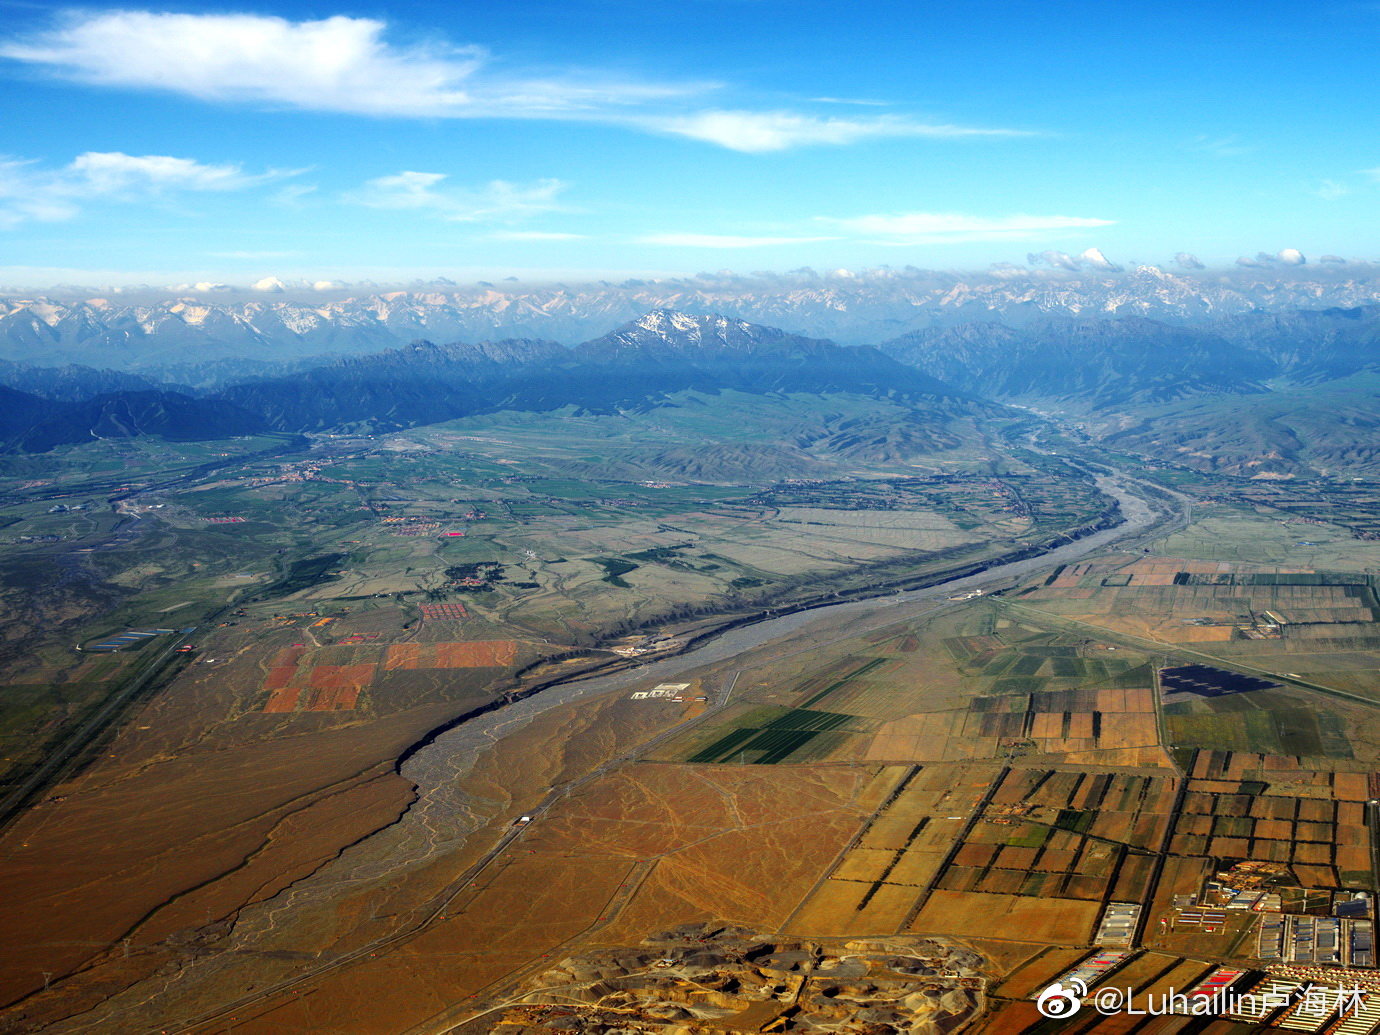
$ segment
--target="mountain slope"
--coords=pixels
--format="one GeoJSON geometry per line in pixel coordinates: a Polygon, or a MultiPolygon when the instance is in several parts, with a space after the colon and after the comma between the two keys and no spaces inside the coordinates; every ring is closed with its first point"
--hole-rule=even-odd
{"type": "Polygon", "coordinates": [[[258,413],[276,427],[292,431],[315,430],[367,422],[379,427],[396,427],[437,422],[489,408],[512,393],[514,383],[567,360],[567,349],[554,343],[537,341],[509,341],[492,343],[436,345],[424,341],[374,356],[338,362],[299,373],[236,385],[222,391],[217,397],[258,413]]]}
{"type": "Polygon", "coordinates": [[[888,355],[955,383],[998,399],[1053,402],[1091,409],[1159,404],[1202,394],[1252,394],[1264,391],[1263,381],[1277,372],[1279,366],[1267,356],[1201,329],[1175,327],[1139,316],[1114,319],[1042,320],[1017,329],[998,324],[970,324],[942,330],[915,332],[882,345],[888,355]]]}
{"type": "Polygon", "coordinates": [[[1261,396],[1189,400],[1172,406],[1089,422],[1088,430],[1110,447],[1163,458],[1203,470],[1244,477],[1288,477],[1374,475],[1380,471],[1380,374],[1364,373],[1314,386],[1298,386],[1261,396]]]}
{"type": "Polygon", "coordinates": [[[0,386],[0,452],[45,452],[60,445],[75,444],[100,439],[152,435],[173,441],[194,441],[224,438],[257,433],[268,429],[264,418],[226,401],[196,399],[177,393],[161,391],[117,392],[77,402],[53,401],[0,386]]]}
{"type": "Polygon", "coordinates": [[[941,422],[951,416],[997,412],[995,408],[869,348],[842,346],[725,318],[654,311],[610,334],[568,349],[547,341],[515,341],[437,346],[424,342],[373,357],[344,361],[301,374],[236,385],[217,397],[259,413],[281,430],[318,430],[368,422],[375,427],[401,427],[502,410],[550,411],[568,407],[600,414],[656,406],[677,393],[737,391],[754,394],[842,392],[909,401],[941,422]]]}
{"type": "Polygon", "coordinates": [[[155,382],[145,377],[123,372],[71,364],[60,367],[42,367],[0,360],[0,383],[10,388],[50,399],[66,401],[81,401],[98,395],[124,391],[168,390],[170,386],[155,382]]]}
{"type": "Polygon", "coordinates": [[[981,409],[983,404],[919,370],[901,364],[870,347],[841,346],[829,341],[809,338],[717,315],[698,316],[664,310],[655,310],[609,334],[574,347],[570,354],[576,365],[566,367],[564,373],[590,376],[583,389],[603,405],[624,405],[681,390],[711,390],[734,389],[752,392],[852,392],[875,396],[923,399],[933,405],[981,409]],[[618,371],[618,381],[610,381],[603,372],[618,371]]]}
{"type": "Polygon", "coordinates": [[[1223,338],[1238,346],[1268,357],[1282,376],[1293,382],[1312,383],[1345,377],[1363,371],[1380,369],[1380,305],[1360,307],[1249,313],[1222,319],[1216,328],[1223,338]]]}

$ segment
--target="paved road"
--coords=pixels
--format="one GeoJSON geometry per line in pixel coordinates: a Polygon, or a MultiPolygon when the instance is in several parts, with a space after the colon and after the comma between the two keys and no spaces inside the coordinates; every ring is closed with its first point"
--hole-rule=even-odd
{"type": "Polygon", "coordinates": [[[109,725],[119,714],[124,705],[164,671],[165,664],[175,650],[196,627],[170,634],[167,644],[130,678],[124,687],[105,700],[94,714],[48,755],[44,762],[0,801],[0,830],[10,824],[43,789],[55,782],[68,764],[73,762],[109,725]]]}

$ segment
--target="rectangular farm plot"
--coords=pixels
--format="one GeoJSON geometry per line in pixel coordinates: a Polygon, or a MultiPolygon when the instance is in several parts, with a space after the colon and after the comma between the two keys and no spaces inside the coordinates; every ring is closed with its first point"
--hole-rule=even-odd
{"type": "Polygon", "coordinates": [[[299,688],[283,688],[276,688],[263,709],[263,713],[288,713],[296,710],[299,696],[303,691],[299,688]]]}
{"type": "Polygon", "coordinates": [[[753,706],[736,712],[727,722],[695,733],[671,749],[677,757],[694,764],[753,764],[758,765],[815,761],[833,756],[874,724],[868,720],[848,714],[805,708],[782,708],[774,706],[753,706]]]}
{"type": "Polygon", "coordinates": [[[969,832],[937,886],[955,892],[1103,902],[1116,884],[1123,899],[1139,893],[1134,886],[1143,887],[1154,848],[1161,841],[1168,819],[1173,783],[1172,778],[1120,773],[1089,773],[1039,769],[1012,769],[1007,772],[980,821],[969,832]]]}
{"type": "MultiPolygon", "coordinates": [[[[376,663],[301,665],[306,652],[306,647],[294,647],[278,651],[264,681],[264,689],[271,693],[262,711],[269,714],[283,714],[301,711],[341,711],[355,708],[360,694],[373,680],[377,671],[376,663]]],[[[341,655],[341,649],[334,649],[336,655],[341,655]]],[[[317,654],[325,654],[333,649],[328,649],[317,654]]]]}
{"type": "Polygon", "coordinates": [[[371,664],[357,664],[355,665],[320,665],[310,668],[307,684],[310,688],[320,690],[337,690],[351,687],[362,688],[372,681],[375,671],[375,666],[371,664]]]}
{"type": "MultiPolygon", "coordinates": [[[[1228,752],[1201,752],[1185,800],[1185,814],[1181,814],[1170,851],[1177,855],[1288,864],[1300,881],[1318,888],[1338,889],[1368,885],[1370,879],[1369,834],[1363,823],[1341,822],[1363,818],[1359,803],[1335,802],[1323,796],[1332,788],[1316,780],[1346,776],[1366,776],[1266,768],[1284,761],[1257,754],[1242,757],[1228,752]],[[1246,779],[1224,779],[1228,759],[1233,773],[1246,779]]],[[[1343,781],[1343,786],[1354,792],[1356,781],[1343,781]]]]}
{"type": "Polygon", "coordinates": [[[434,619],[446,619],[459,620],[467,617],[467,612],[463,604],[455,603],[444,603],[440,604],[423,604],[419,606],[423,618],[434,619]]]}
{"type": "Polygon", "coordinates": [[[1087,944],[1102,910],[1101,902],[1029,897],[1006,894],[965,893],[940,889],[934,891],[909,929],[916,933],[970,936],[974,930],[989,931],[1001,937],[1017,937],[1021,940],[1056,945],[1087,944]]]}
{"type": "Polygon", "coordinates": [[[274,691],[285,689],[293,679],[297,672],[295,664],[271,668],[264,682],[264,689],[274,691]]]}
{"type": "Polygon", "coordinates": [[[388,648],[385,663],[386,670],[404,669],[471,668],[505,667],[516,659],[517,644],[510,640],[495,641],[476,641],[423,644],[419,643],[395,644],[388,648]]]}
{"type": "Polygon", "coordinates": [[[315,712],[353,710],[363,686],[348,685],[335,687],[306,690],[302,710],[315,712]]]}
{"type": "Polygon", "coordinates": [[[351,710],[355,708],[360,694],[374,679],[376,667],[370,664],[356,665],[330,665],[314,666],[295,671],[294,685],[276,688],[264,708],[265,713],[314,712],[351,710]]]}
{"type": "Polygon", "coordinates": [[[297,666],[305,651],[304,647],[290,647],[278,651],[273,660],[264,681],[263,688],[270,691],[270,697],[264,708],[264,712],[277,713],[295,711],[300,690],[288,690],[297,674],[297,666]]]}
{"type": "MultiPolygon", "coordinates": [[[[937,874],[942,863],[958,839],[993,773],[989,770],[963,771],[950,767],[921,770],[898,794],[865,824],[854,845],[802,907],[793,926],[816,933],[894,932],[903,924],[910,911],[937,874]]],[[[965,846],[967,860],[975,863],[991,854],[982,847],[965,846]]]]}
{"type": "Polygon", "coordinates": [[[1022,742],[1039,753],[1077,755],[1069,760],[1082,763],[1155,764],[1141,755],[1159,750],[1159,736],[1154,709],[1153,690],[1146,688],[1088,689],[1006,694],[974,698],[965,709],[925,712],[882,723],[869,746],[867,758],[882,760],[953,761],[996,756],[1005,748],[1022,742]]]}

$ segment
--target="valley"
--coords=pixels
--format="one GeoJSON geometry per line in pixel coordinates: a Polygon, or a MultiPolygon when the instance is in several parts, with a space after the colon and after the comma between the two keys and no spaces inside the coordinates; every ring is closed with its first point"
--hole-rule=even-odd
{"type": "MultiPolygon", "coordinates": [[[[353,664],[339,664],[347,659],[340,653],[343,647],[323,647],[315,651],[308,648],[305,659],[300,650],[295,652],[292,648],[284,647],[273,664],[281,666],[285,660],[291,665],[295,665],[298,671],[302,671],[307,657],[322,662],[331,662],[341,667],[335,668],[328,665],[315,664],[309,671],[315,674],[323,674],[327,672],[344,674],[347,670],[354,671],[362,667],[361,663],[368,652],[379,650],[378,646],[368,646],[369,643],[378,644],[379,639],[389,640],[389,635],[370,631],[386,628],[387,615],[376,615],[384,620],[382,624],[377,620],[361,624],[361,620],[343,616],[328,624],[323,624],[316,615],[308,614],[301,621],[296,630],[287,628],[283,632],[309,638],[309,643],[320,643],[325,636],[327,643],[333,635],[340,638],[335,642],[355,645],[347,647],[353,664]],[[337,627],[335,634],[316,630],[330,630],[333,626],[337,627]],[[359,644],[359,638],[369,638],[365,644],[359,644]],[[287,659],[283,658],[286,651],[287,659]]],[[[388,728],[397,729],[396,723],[380,721],[386,718],[383,711],[386,701],[394,707],[398,706],[397,692],[405,686],[410,685],[419,688],[426,685],[425,681],[427,665],[448,664],[442,659],[427,661],[425,643],[432,641],[438,635],[445,636],[447,627],[453,628],[460,623],[441,622],[433,623],[429,619],[422,623],[422,627],[415,637],[406,637],[418,643],[418,650],[402,651],[400,646],[390,646],[385,648],[388,658],[381,668],[384,672],[384,677],[377,677],[382,680],[370,684],[369,695],[376,703],[371,702],[366,713],[370,723],[370,735],[381,739],[388,728]],[[432,623],[441,627],[435,631],[430,630],[432,623]],[[410,682],[398,682],[405,675],[410,682]]],[[[109,789],[102,789],[102,784],[108,783],[114,774],[107,772],[104,779],[100,779],[94,772],[86,779],[87,788],[81,793],[64,795],[65,801],[58,803],[52,803],[52,811],[43,819],[51,838],[60,836],[64,828],[61,813],[75,806],[67,804],[75,798],[83,801],[86,807],[100,810],[103,805],[118,815],[120,796],[132,793],[157,794],[160,779],[168,782],[161,784],[170,790],[176,785],[173,781],[186,778],[177,776],[177,761],[175,757],[169,757],[165,738],[167,733],[166,729],[158,739],[164,743],[163,756],[155,766],[146,763],[134,772],[125,770],[109,789]],[[124,784],[123,788],[112,798],[120,784],[124,784]]],[[[562,748],[562,754],[571,759],[569,763],[578,767],[591,749],[596,753],[591,757],[596,760],[602,758],[602,752],[609,749],[608,735],[626,727],[627,733],[617,733],[617,738],[637,735],[639,731],[648,729],[645,722],[663,723],[667,717],[663,707],[635,717],[631,716],[619,719],[616,708],[614,713],[607,713],[605,704],[600,704],[592,713],[583,717],[572,726],[570,718],[565,719],[553,730],[548,726],[548,735],[558,729],[561,742],[565,743],[565,738],[581,728],[591,728],[601,730],[597,744],[583,749],[572,758],[568,754],[577,744],[578,740],[562,748]],[[585,725],[589,722],[597,723],[592,728],[585,725]]],[[[473,817],[465,820],[460,829],[450,835],[441,845],[446,847],[443,857],[447,860],[443,870],[450,870],[468,855],[476,838],[463,838],[459,841],[455,840],[475,821],[491,815],[495,804],[501,801],[513,800],[509,795],[516,797],[519,792],[515,787],[505,786],[501,795],[494,801],[492,789],[484,795],[483,806],[478,815],[474,815],[474,805],[459,806],[458,816],[473,817]]],[[[275,760],[271,753],[274,749],[271,744],[265,744],[260,747],[246,744],[250,754],[244,754],[244,749],[240,749],[231,761],[237,769],[251,763],[256,774],[274,773],[275,782],[285,790],[291,786],[291,782],[295,780],[300,788],[303,773],[294,776],[286,758],[275,760]],[[250,759],[261,760],[250,763],[250,759]]],[[[175,900],[163,907],[141,926],[142,935],[135,934],[136,944],[143,938],[151,937],[163,925],[174,922],[178,915],[186,916],[189,910],[193,908],[190,901],[179,903],[175,900]]],[[[315,748],[310,762],[313,773],[322,773],[328,771],[326,767],[332,749],[330,745],[334,743],[346,746],[340,739],[348,735],[342,730],[335,730],[332,737],[329,731],[318,726],[319,733],[313,738],[319,746],[315,748]]],[[[743,649],[744,642],[742,635],[751,635],[757,638],[772,639],[776,634],[759,626],[748,626],[740,633],[732,633],[718,639],[709,641],[710,649],[726,653],[730,656],[743,649]]],[[[147,945],[144,951],[129,957],[118,955],[111,962],[115,963],[117,968],[130,967],[141,971],[157,964],[164,951],[147,945]],[[122,962],[129,959],[141,960],[139,964],[122,962]]],[[[417,843],[417,838],[421,838],[420,844],[427,844],[433,836],[425,832],[434,821],[423,821],[427,825],[411,834],[405,833],[409,828],[405,825],[386,828],[381,837],[386,841],[402,838],[401,844],[417,843]]],[[[204,741],[196,746],[199,750],[193,755],[201,759],[200,765],[205,766],[205,758],[204,749],[219,742],[218,752],[223,756],[230,744],[226,738],[234,735],[228,727],[217,730],[208,730],[200,735],[203,739],[210,735],[211,745],[204,741]]],[[[456,676],[464,673],[450,668],[445,693],[446,698],[454,705],[458,700],[455,696],[462,686],[454,681],[456,676]]],[[[345,780],[346,786],[337,786],[332,788],[332,794],[351,794],[357,802],[361,799],[364,792],[357,787],[359,778],[354,778],[355,786],[351,787],[351,780],[345,780]]],[[[452,809],[457,805],[448,805],[446,795],[437,798],[434,791],[428,791],[423,800],[428,803],[427,807],[430,811],[437,808],[452,809]]],[[[217,883],[224,884],[223,880],[201,889],[192,894],[191,901],[201,901],[213,903],[218,900],[213,897],[217,883]]],[[[562,783],[551,774],[535,771],[529,774],[534,783],[530,785],[536,787],[547,782],[559,789],[562,783]]],[[[148,733],[141,735],[136,729],[132,735],[134,739],[128,740],[121,746],[120,757],[127,762],[130,757],[131,750],[140,740],[149,737],[148,733]]],[[[643,674],[654,672],[655,668],[649,670],[646,666],[633,669],[627,674],[617,678],[625,684],[632,680],[642,681],[647,676],[643,674]]],[[[399,874],[398,865],[401,858],[398,854],[399,849],[395,848],[387,854],[392,861],[385,872],[393,875],[388,878],[393,881],[399,874]]],[[[253,866],[234,879],[242,883],[244,879],[263,880],[262,876],[254,878],[253,873],[261,864],[266,865],[271,860],[256,858],[253,866]]],[[[530,700],[540,708],[551,707],[553,702],[559,702],[559,698],[551,698],[552,691],[546,691],[530,700]]],[[[432,886],[435,877],[427,876],[427,870],[424,866],[418,878],[418,889],[408,893],[414,895],[432,886]]],[[[206,793],[200,788],[213,788],[214,784],[207,784],[207,780],[226,779],[230,775],[227,771],[223,777],[213,777],[211,773],[205,773],[196,782],[197,794],[206,793]]],[[[85,983],[78,974],[68,986],[64,994],[64,1001],[70,1004],[77,988],[82,987],[85,983]]],[[[511,715],[512,709],[520,706],[511,706],[493,714],[506,727],[511,726],[513,719],[511,715]]],[[[694,664],[695,655],[687,655],[685,659],[658,663],[661,668],[674,665],[682,667],[694,664]]],[[[204,695],[215,685],[214,678],[209,684],[206,675],[195,681],[206,688],[198,692],[202,701],[208,700],[204,695]]],[[[27,846],[31,850],[41,847],[21,824],[15,832],[22,836],[31,838],[27,846]]],[[[901,598],[885,599],[881,602],[882,613],[900,604],[906,595],[901,598]]],[[[571,684],[582,695],[598,688],[598,684],[588,685],[581,683],[571,684]]],[[[930,598],[941,597],[948,592],[947,587],[939,590],[921,592],[920,596],[930,598]]],[[[360,733],[358,723],[366,716],[350,716],[357,720],[350,725],[355,727],[353,743],[358,746],[360,733]]],[[[469,736],[480,735],[482,731],[467,724],[457,728],[461,732],[467,731],[469,736]]],[[[501,670],[492,672],[486,677],[483,670],[465,669],[482,678],[492,678],[501,674],[501,670]]],[[[777,622],[795,622],[808,620],[811,612],[803,612],[797,617],[790,619],[781,619],[777,622]]],[[[440,851],[441,846],[434,845],[423,854],[422,859],[433,859],[436,852],[440,851]]],[[[294,740],[299,741],[293,750],[301,751],[300,738],[310,733],[298,727],[294,740]]],[[[304,895],[308,886],[300,883],[294,886],[293,893],[295,898],[304,895]]],[[[346,718],[345,714],[328,711],[320,717],[327,721],[334,715],[339,715],[340,720],[346,718]]],[[[161,861],[162,866],[174,865],[175,856],[166,856],[161,861]]],[[[242,915],[237,927],[243,931],[248,922],[247,915],[242,915]]],[[[272,713],[274,696],[270,696],[268,704],[263,706],[267,712],[272,713]]],[[[1077,544],[1071,547],[1064,547],[1065,552],[1088,548],[1077,544]]],[[[426,815],[428,813],[418,813],[415,805],[408,815],[414,817],[426,815]]],[[[404,773],[416,780],[409,763],[404,769],[404,773]]],[[[51,900],[47,903],[35,903],[35,908],[48,908],[52,905],[51,900]]],[[[241,720],[239,736],[243,736],[249,731],[241,720]]],[[[96,968],[95,974],[105,972],[109,964],[103,964],[96,968]]],[[[443,762],[441,771],[446,772],[455,763],[443,762]]],[[[250,828],[259,820],[246,823],[245,835],[249,836],[250,828]]],[[[866,604],[861,602],[859,605],[841,605],[846,609],[855,609],[866,604]]],[[[88,813],[82,827],[91,824],[92,817],[88,813]]],[[[384,929],[397,922],[396,915],[393,921],[384,921],[384,929]]],[[[286,684],[290,685],[293,681],[290,669],[287,675],[286,684]]],[[[280,668],[270,668],[270,678],[276,675],[280,668]]],[[[307,917],[313,916],[312,907],[305,907],[307,917]]],[[[389,913],[398,910],[400,903],[395,902],[389,913]]],[[[521,650],[521,644],[516,644],[507,649],[514,650],[521,650]]],[[[146,717],[139,725],[153,725],[146,717]]],[[[310,924],[320,922],[305,919],[298,922],[310,924]]],[[[511,814],[506,810],[499,815],[509,817],[511,823],[511,814]]],[[[477,662],[467,659],[462,664],[473,665],[477,662]]],[[[219,894],[229,893],[229,889],[222,887],[219,894]]],[[[304,719],[308,717],[305,711],[298,712],[304,719]]],[[[516,656],[511,655],[510,665],[517,660],[516,656]]],[[[184,825],[180,832],[185,836],[187,829],[184,825]]],[[[382,749],[387,750],[387,743],[379,744],[382,749]]],[[[37,1004],[41,1004],[44,997],[38,996],[37,1004]]],[[[430,763],[426,763],[421,771],[425,772],[430,763]]],[[[1100,533],[1103,538],[1114,533],[1100,533]]],[[[425,753],[417,756],[419,764],[425,753]]],[[[430,864],[434,866],[440,862],[439,858],[430,864]]],[[[439,656],[439,648],[447,645],[443,643],[436,648],[439,656]]],[[[242,960],[241,954],[236,953],[234,957],[242,960]]],[[[105,836],[110,837],[110,830],[105,830],[105,836]]],[[[450,825],[454,820],[448,819],[445,825],[450,825]]],[[[509,745],[508,737],[501,744],[509,745]]],[[[194,708],[196,703],[188,701],[189,705],[194,708]]],[[[1038,561],[1026,562],[1026,565],[1038,563],[1038,561]]],[[[264,797],[264,805],[268,804],[268,798],[264,797]]],[[[147,838],[147,830],[140,837],[147,838]]],[[[366,872],[373,864],[366,864],[366,872]]],[[[142,851],[147,851],[145,840],[142,851]]],[[[475,642],[475,648],[483,645],[475,642]]],[[[474,652],[470,651],[470,658],[474,657],[474,652]]],[[[30,1002],[30,1010],[36,1005],[30,1002]]],[[[398,720],[402,722],[403,716],[399,715],[398,720]]],[[[113,839],[123,842],[125,838],[113,839]]],[[[213,906],[208,907],[214,915],[213,906]]],[[[271,646],[271,642],[262,646],[266,647],[271,646]]],[[[327,898],[322,905],[332,900],[327,898]]],[[[283,865],[283,861],[279,861],[276,865],[283,865]]],[[[229,636],[234,634],[226,633],[221,635],[229,636]]],[[[436,721],[432,712],[432,722],[436,721]]],[[[168,820],[160,818],[160,823],[168,820]]],[[[256,695],[257,700],[264,699],[256,695]]],[[[358,707],[364,707],[362,701],[358,707]]],[[[397,912],[397,916],[406,915],[397,912]]],[[[233,871],[226,878],[234,875],[233,871]]],[[[273,685],[284,685],[282,682],[273,685]]],[[[171,698],[167,704],[173,703],[171,698]]],[[[307,678],[314,680],[315,676],[307,678]]],[[[352,884],[355,878],[350,878],[352,884]]],[[[34,858],[40,857],[35,853],[34,858]]],[[[287,635],[282,638],[286,641],[287,635]]],[[[316,808],[325,806],[312,806],[316,808]]]]}
{"type": "MultiPolygon", "coordinates": [[[[10,937],[0,955],[0,1030],[492,1031],[605,1030],[611,1010],[641,1031],[823,1029],[852,1016],[936,1033],[972,1023],[1015,1032],[1033,1023],[1031,994],[1078,967],[1146,994],[1201,982],[1231,965],[1244,983],[1307,959],[1270,941],[1376,890],[1364,810],[1377,757],[1373,490],[1363,444],[1331,454],[1326,422],[1288,420],[1289,446],[1259,438],[1247,412],[1277,428],[1290,406],[1357,427],[1348,411],[1317,410],[1326,392],[1366,409],[1353,380],[1271,387],[1238,361],[1160,393],[1169,369],[1225,355],[1198,337],[1157,356],[1134,320],[1098,329],[1079,346],[1108,354],[1117,335],[1144,354],[1052,388],[1035,353],[1003,383],[983,371],[909,367],[898,350],[846,347],[732,320],[656,311],[574,349],[538,342],[410,347],[178,398],[256,416],[252,433],[188,441],[163,418],[86,430],[64,410],[68,440],[13,437],[0,462],[5,623],[0,911],[10,937]],[[1219,921],[1212,874],[1235,866],[1268,874],[1253,913],[1219,921]]],[[[1360,981],[1373,909],[1365,903],[1336,922],[1337,964],[1360,981]]],[[[1071,342],[1046,329],[1041,347],[1067,353],[1071,342]]]]}
{"type": "Polygon", "coordinates": [[[797,2],[253,3],[0,0],[0,104],[9,132],[0,174],[0,1035],[1380,1035],[1380,175],[1372,122],[1378,4],[801,3],[797,2]]]}
{"type": "MultiPolygon", "coordinates": [[[[151,978],[256,902],[272,902],[354,842],[389,829],[418,799],[393,762],[432,730],[569,675],[674,654],[696,637],[753,615],[870,594],[976,566],[1106,519],[1110,502],[1083,472],[1010,451],[972,420],[952,419],[951,448],[927,453],[858,450],[855,429],[895,421],[905,407],[861,396],[834,395],[822,427],[815,401],[802,395],[761,402],[729,393],[709,401],[693,395],[645,414],[481,417],[381,436],[323,435],[307,446],[247,439],[186,447],[142,436],[62,449],[44,458],[46,478],[36,479],[29,458],[17,455],[3,489],[16,504],[9,548],[16,559],[38,547],[110,595],[98,611],[89,587],[80,596],[86,611],[67,609],[37,573],[12,588],[11,695],[4,716],[6,782],[12,792],[37,773],[52,785],[5,829],[6,929],[22,933],[2,968],[18,1017],[44,1006],[43,971],[60,974],[64,1011],[93,1009],[116,983],[151,978]],[[96,711],[153,657],[170,665],[117,716],[96,711]],[[76,734],[90,734],[60,773],[39,773],[37,762],[76,734]],[[764,456],[754,442],[796,428],[801,445],[764,456]],[[93,884],[105,888],[100,909],[76,907],[93,884]],[[119,486],[100,481],[101,457],[121,471],[119,486]]],[[[455,834],[442,869],[453,868],[483,842],[455,834]]],[[[507,793],[474,813],[484,830],[507,793]]]]}

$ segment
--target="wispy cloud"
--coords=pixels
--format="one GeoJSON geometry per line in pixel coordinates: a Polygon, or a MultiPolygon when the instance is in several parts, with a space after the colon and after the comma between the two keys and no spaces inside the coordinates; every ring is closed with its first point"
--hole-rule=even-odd
{"type": "Polygon", "coordinates": [[[1185,145],[1190,150],[1221,158],[1239,157],[1252,153],[1255,149],[1254,145],[1245,144],[1236,135],[1214,136],[1199,133],[1185,145]]]}
{"type": "Polygon", "coordinates": [[[85,152],[61,168],[45,168],[34,162],[0,157],[0,226],[12,226],[25,221],[54,221],[72,218],[80,212],[82,203],[94,199],[131,201],[187,192],[219,192],[240,190],[296,174],[296,171],[272,171],[251,175],[235,164],[205,164],[187,158],[159,155],[134,156],[119,152],[85,152]]]}
{"type": "Polygon", "coordinates": [[[546,179],[525,185],[496,179],[478,188],[454,187],[447,185],[448,175],[441,173],[404,171],[397,174],[369,180],[363,187],[346,195],[347,200],[374,208],[425,210],[457,222],[512,221],[560,209],[556,197],[568,186],[558,179],[546,179]]]}
{"type": "Polygon", "coordinates": [[[829,96],[811,97],[812,102],[819,103],[873,107],[890,107],[890,102],[880,100],[860,98],[845,98],[829,96]]]}
{"type": "MultiPolygon", "coordinates": [[[[895,114],[836,118],[792,111],[693,110],[723,85],[715,82],[662,82],[619,77],[578,69],[541,75],[510,72],[484,48],[441,41],[399,44],[386,39],[389,24],[379,19],[339,16],[305,22],[258,14],[203,14],[124,10],[66,12],[51,29],[0,43],[0,56],[69,80],[96,86],[169,92],[214,102],[381,117],[536,118],[591,121],[686,137],[745,152],[765,152],[806,145],[843,145],[889,137],[945,138],[1024,135],[1022,131],[931,123],[895,114]]],[[[820,97],[817,103],[877,106],[885,102],[820,97]]]]}
{"type": "Polygon", "coordinates": [[[588,75],[572,74],[562,78],[513,78],[486,71],[489,56],[483,48],[439,43],[397,46],[384,40],[386,22],[343,16],[302,22],[255,14],[195,14],[118,10],[69,13],[57,27],[38,35],[0,45],[0,56],[47,68],[64,77],[91,84],[175,92],[213,101],[263,103],[303,109],[380,116],[473,116],[550,114],[701,92],[706,86],[596,80],[588,75]]]}
{"type": "Polygon", "coordinates": [[[587,239],[585,235],[567,232],[502,230],[493,232],[488,236],[497,240],[545,242],[581,240],[587,239]]]}
{"type": "Polygon", "coordinates": [[[1351,187],[1343,183],[1329,179],[1324,179],[1318,186],[1309,192],[1324,200],[1330,201],[1339,199],[1352,193],[1351,187]]]}
{"type": "Polygon", "coordinates": [[[275,203],[288,208],[297,208],[302,206],[303,199],[317,192],[317,184],[287,184],[275,192],[272,199],[275,203]]]}
{"type": "Polygon", "coordinates": [[[884,215],[869,215],[847,218],[818,217],[818,221],[848,233],[873,238],[876,243],[902,245],[909,244],[994,239],[1027,238],[1049,233],[1110,226],[1114,220],[1057,215],[1039,216],[1022,214],[1002,217],[987,217],[950,213],[907,213],[884,215]]]}
{"type": "Polygon", "coordinates": [[[1023,131],[966,127],[922,122],[901,116],[889,115],[860,118],[822,117],[785,111],[758,112],[739,110],[712,110],[687,115],[644,120],[647,126],[660,131],[710,142],[734,150],[755,153],[778,151],[805,145],[846,145],[870,139],[893,137],[957,138],[1031,135],[1023,131]]]}
{"type": "MultiPolygon", "coordinates": [[[[783,232],[755,235],[689,232],[667,232],[650,234],[635,238],[635,243],[680,247],[732,249],[850,240],[883,245],[910,245],[993,239],[1020,239],[1114,225],[1112,220],[1085,217],[1013,215],[999,218],[950,213],[908,213],[904,214],[876,214],[845,218],[817,216],[803,225],[781,226],[783,232]],[[803,233],[806,226],[829,229],[827,233],[803,233]]],[[[1059,265],[1053,257],[1062,257],[1070,267],[1115,271],[1121,269],[1094,246],[1076,257],[1050,251],[1034,257],[1059,265]]]]}
{"type": "Polygon", "coordinates": [[[637,239],[637,243],[678,247],[707,248],[748,248],[798,244],[834,240],[838,238],[827,236],[748,236],[698,233],[663,233],[643,236],[637,239]]]}
{"type": "Polygon", "coordinates": [[[293,250],[264,250],[260,251],[248,250],[234,250],[230,251],[212,251],[207,253],[210,257],[255,260],[290,258],[298,256],[303,253],[293,250]]]}

